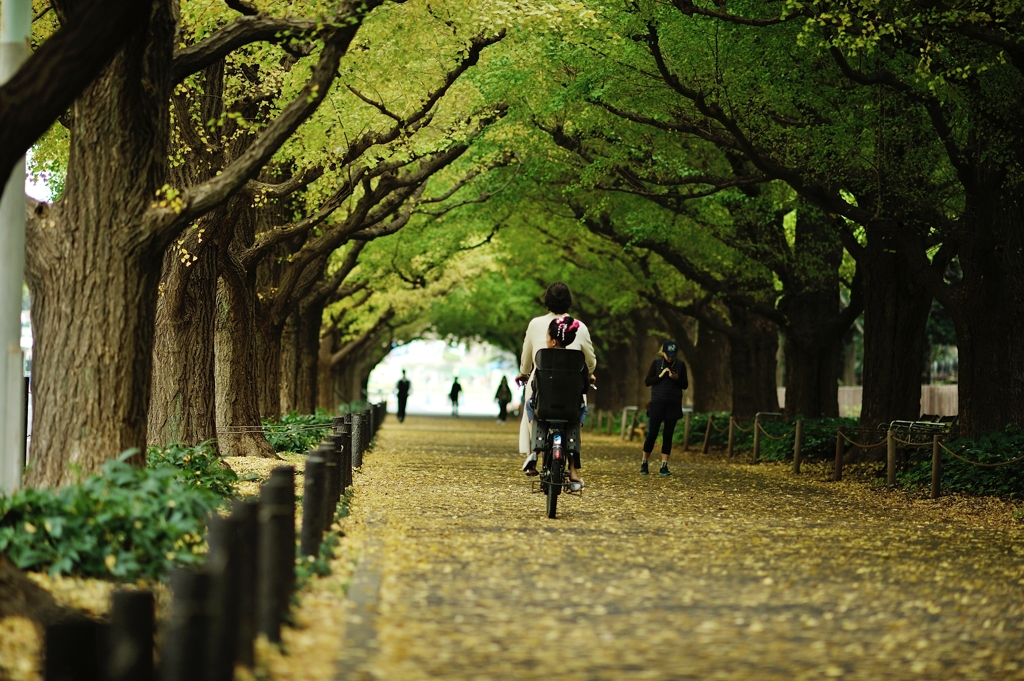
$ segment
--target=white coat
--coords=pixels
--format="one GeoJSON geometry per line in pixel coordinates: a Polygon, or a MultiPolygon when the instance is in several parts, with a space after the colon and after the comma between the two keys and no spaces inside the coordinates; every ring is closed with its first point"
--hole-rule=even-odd
{"type": "MultiPolygon", "coordinates": [[[[530,375],[526,385],[525,402],[532,398],[532,377],[534,366],[534,358],[537,351],[548,346],[548,336],[547,331],[551,321],[566,316],[563,314],[550,313],[533,319],[529,323],[526,333],[521,356],[520,373],[530,375]]],[[[566,348],[581,350],[584,354],[589,373],[593,374],[596,367],[596,359],[590,334],[586,325],[581,321],[574,341],[566,348]]],[[[530,454],[531,434],[524,401],[519,438],[520,454],[530,454]]]]}

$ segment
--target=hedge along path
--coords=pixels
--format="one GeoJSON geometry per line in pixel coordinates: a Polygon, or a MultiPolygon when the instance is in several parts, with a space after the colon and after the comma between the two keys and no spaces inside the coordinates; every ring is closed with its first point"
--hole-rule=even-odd
{"type": "Polygon", "coordinates": [[[831,483],[790,477],[783,466],[733,465],[696,454],[673,458],[673,477],[638,476],[639,446],[584,433],[583,475],[588,484],[583,499],[563,498],[556,521],[545,519],[541,495],[531,495],[516,452],[516,428],[481,421],[409,417],[403,425],[387,420],[357,482],[351,529],[366,538],[368,517],[379,548],[380,588],[373,621],[372,649],[363,651],[363,669],[342,668],[339,679],[819,679],[1024,679],[1024,567],[1019,529],[963,514],[959,500],[919,501],[854,482],[831,483]]]}

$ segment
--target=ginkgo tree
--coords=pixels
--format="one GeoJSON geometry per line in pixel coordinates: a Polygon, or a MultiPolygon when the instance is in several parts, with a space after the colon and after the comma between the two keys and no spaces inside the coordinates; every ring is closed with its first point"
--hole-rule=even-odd
{"type": "MultiPolygon", "coordinates": [[[[107,457],[146,446],[154,333],[165,251],[173,244],[179,265],[221,267],[248,247],[233,236],[256,228],[252,219],[262,214],[261,232],[311,215],[345,180],[330,176],[333,167],[352,165],[337,148],[352,149],[363,132],[370,134],[397,109],[406,117],[418,109],[415,99],[432,90],[429,74],[400,101],[374,91],[374,83],[347,82],[346,92],[364,109],[341,127],[324,121],[291,148],[285,145],[328,98],[351,46],[381,71],[397,65],[426,64],[432,48],[444,54],[441,62],[472,51],[472,37],[514,27],[521,37],[593,15],[576,2],[471,3],[295,0],[289,3],[154,0],[144,32],[131,37],[63,119],[68,131],[53,130],[40,150],[40,167],[53,174],[60,191],[52,203],[32,203],[27,275],[34,302],[35,360],[35,423],[29,484],[50,485],[71,481],[77,473],[94,471],[107,457]],[[202,235],[218,245],[216,263],[188,250],[202,235]],[[380,21],[376,40],[354,42],[366,17],[380,21]],[[238,219],[230,240],[216,230],[204,231],[220,219],[238,219]],[[194,95],[223,87],[227,96],[221,104],[194,95]],[[438,21],[455,40],[431,45],[438,21]],[[271,212],[254,206],[268,196],[284,200],[271,212]],[[388,41],[389,34],[418,36],[405,54],[401,40],[388,41]],[[417,19],[426,11],[437,21],[417,34],[417,19]],[[315,172],[323,172],[324,195],[309,186],[315,172]],[[304,184],[301,197],[285,191],[289,184],[304,184]],[[49,144],[64,145],[62,153],[44,153],[49,144]]],[[[439,144],[408,144],[404,158],[395,148],[367,157],[367,176],[354,183],[348,207],[371,221],[341,220],[357,230],[390,225],[410,197],[404,190],[422,180],[429,164],[469,141],[494,115],[496,101],[485,101],[469,112],[456,108],[435,120],[439,144]],[[403,157],[395,168],[386,168],[390,156],[403,157]]],[[[162,426],[174,431],[177,416],[205,412],[188,428],[207,428],[209,403],[190,411],[195,394],[189,394],[179,414],[163,408],[162,426]]],[[[164,303],[180,303],[181,287],[167,278],[164,303]]],[[[308,243],[326,239],[330,221],[311,228],[308,243]]],[[[195,369],[207,373],[209,343],[202,358],[195,369]]],[[[309,262],[322,262],[329,253],[319,250],[309,262]]],[[[58,19],[70,3],[55,1],[58,19]]],[[[222,394],[235,399],[228,382],[222,394]]]]}

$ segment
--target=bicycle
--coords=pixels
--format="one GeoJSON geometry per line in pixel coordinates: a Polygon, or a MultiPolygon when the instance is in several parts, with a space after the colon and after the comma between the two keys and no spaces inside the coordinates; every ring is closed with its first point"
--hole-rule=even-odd
{"type": "Polygon", "coordinates": [[[572,489],[568,473],[569,456],[579,457],[580,427],[579,419],[584,405],[583,396],[589,383],[585,358],[581,351],[545,347],[536,353],[531,406],[534,413],[532,432],[533,450],[542,454],[539,491],[546,495],[547,516],[552,519],[556,518],[558,497],[563,493],[580,493],[572,489]]]}

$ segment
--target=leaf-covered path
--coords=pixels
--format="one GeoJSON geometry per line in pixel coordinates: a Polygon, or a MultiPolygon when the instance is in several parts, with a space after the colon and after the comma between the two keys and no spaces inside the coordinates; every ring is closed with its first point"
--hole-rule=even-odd
{"type": "Polygon", "coordinates": [[[673,477],[637,475],[638,445],[584,435],[585,496],[560,500],[559,519],[546,519],[541,495],[532,495],[515,448],[516,427],[475,420],[413,418],[401,425],[391,416],[359,475],[352,519],[366,551],[349,594],[361,600],[349,616],[341,678],[418,679],[1011,679],[1024,678],[1024,568],[1019,530],[951,519],[936,502],[908,502],[902,495],[879,493],[862,484],[795,479],[778,466],[749,466],[673,456],[673,477]]]}

